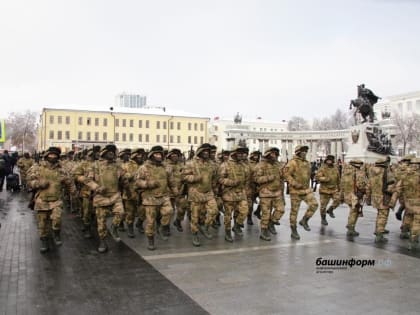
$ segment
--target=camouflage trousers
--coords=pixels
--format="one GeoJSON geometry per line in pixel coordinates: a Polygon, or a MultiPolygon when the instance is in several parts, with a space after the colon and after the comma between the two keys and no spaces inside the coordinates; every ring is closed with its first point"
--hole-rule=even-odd
{"type": "Polygon", "coordinates": [[[186,197],[187,196],[180,196],[182,195],[178,196],[172,197],[170,199],[172,207],[176,213],[176,217],[179,221],[183,221],[184,220],[185,214],[189,207],[189,203],[186,197]]]}
{"type": "Polygon", "coordinates": [[[191,220],[190,224],[191,228],[191,232],[194,233],[198,232],[198,224],[204,224],[207,226],[211,225],[214,221],[218,213],[218,210],[216,200],[213,198],[205,202],[191,202],[191,220]]]}
{"type": "Polygon", "coordinates": [[[280,197],[268,198],[264,197],[260,197],[261,217],[260,225],[262,229],[267,229],[270,221],[274,222],[278,222],[284,214],[285,204],[284,199],[280,197]]]}
{"type": "Polygon", "coordinates": [[[110,212],[113,214],[113,218],[112,223],[115,226],[119,226],[122,219],[124,213],[124,209],[123,204],[121,198],[114,203],[114,204],[107,206],[96,207],[97,228],[98,234],[100,239],[105,239],[107,235],[107,230],[106,219],[110,212]]]}
{"type": "Polygon", "coordinates": [[[404,212],[403,219],[401,226],[401,230],[404,231],[409,231],[412,224],[414,218],[414,214],[413,213],[409,213],[406,208],[406,211],[404,212]]]}
{"type": "Polygon", "coordinates": [[[224,223],[225,229],[226,231],[230,231],[231,227],[232,213],[236,213],[235,220],[238,224],[243,224],[248,212],[248,205],[246,200],[243,200],[239,201],[225,201],[223,202],[225,211],[224,216],[224,223]]]}
{"type": "Polygon", "coordinates": [[[419,239],[420,231],[420,214],[413,214],[413,219],[411,223],[410,230],[410,237],[411,241],[416,241],[419,239]]]}
{"type": "Polygon", "coordinates": [[[359,216],[359,212],[357,207],[351,207],[353,206],[349,204],[350,212],[349,211],[348,222],[347,227],[350,228],[355,228],[359,216]]]}
{"type": "Polygon", "coordinates": [[[387,223],[389,214],[389,209],[377,209],[378,211],[376,221],[376,228],[375,232],[378,233],[384,233],[385,227],[387,223]]]}
{"type": "Polygon", "coordinates": [[[59,206],[49,210],[37,210],[37,219],[39,236],[42,238],[43,237],[47,237],[52,229],[53,230],[60,230],[61,228],[61,224],[62,210],[61,206],[59,206]]]}
{"type": "Polygon", "coordinates": [[[169,197],[163,197],[160,205],[144,205],[146,216],[146,225],[145,232],[146,236],[154,236],[156,232],[156,223],[158,217],[160,221],[159,223],[163,226],[166,226],[170,224],[170,220],[173,213],[173,210],[170,201],[169,197]]]}
{"type": "Polygon", "coordinates": [[[256,201],[255,194],[247,194],[248,210],[248,215],[252,215],[253,211],[254,203],[256,201]]]}
{"type": "Polygon", "coordinates": [[[82,219],[84,224],[86,225],[90,225],[92,220],[93,214],[93,202],[91,198],[89,197],[83,197],[82,202],[82,219]]]}
{"type": "Polygon", "coordinates": [[[138,212],[138,208],[137,201],[136,199],[124,199],[123,202],[124,206],[124,210],[125,218],[124,217],[125,222],[129,225],[132,225],[134,222],[136,213],[138,212]]]}
{"type": "Polygon", "coordinates": [[[291,194],[290,198],[291,200],[290,226],[292,227],[296,227],[297,225],[297,218],[300,205],[303,200],[308,206],[308,208],[304,216],[308,218],[311,218],[317,209],[318,207],[318,203],[312,191],[307,194],[302,195],[298,194],[291,194]]]}
{"type": "Polygon", "coordinates": [[[144,205],[143,206],[142,204],[138,206],[137,211],[138,209],[137,215],[139,219],[139,220],[144,221],[146,220],[146,213],[144,205]]]}
{"type": "Polygon", "coordinates": [[[324,193],[320,193],[320,214],[321,216],[326,215],[326,211],[328,204],[332,198],[333,201],[331,206],[333,209],[333,210],[337,208],[340,204],[340,197],[339,193],[328,194],[324,193]]]}
{"type": "Polygon", "coordinates": [[[215,198],[217,205],[217,207],[218,211],[224,213],[225,209],[224,211],[224,205],[223,201],[221,197],[218,196],[216,197],[215,198]]]}

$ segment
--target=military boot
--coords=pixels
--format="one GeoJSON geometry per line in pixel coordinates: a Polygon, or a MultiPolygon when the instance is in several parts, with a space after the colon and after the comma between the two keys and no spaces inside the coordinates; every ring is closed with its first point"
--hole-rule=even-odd
{"type": "Polygon", "coordinates": [[[99,253],[104,253],[108,250],[108,246],[105,239],[100,239],[100,242],[97,250],[98,250],[99,253]]]}
{"type": "Polygon", "coordinates": [[[326,215],[324,214],[322,215],[321,216],[321,224],[325,226],[329,225],[328,224],[328,221],[326,219],[326,215]]]}
{"type": "Polygon", "coordinates": [[[291,238],[296,240],[300,240],[300,237],[297,231],[297,227],[293,226],[291,228],[292,233],[291,234],[291,238]]]}
{"type": "Polygon", "coordinates": [[[139,219],[138,219],[136,223],[136,226],[139,232],[139,233],[144,234],[143,221],[139,219]]]}
{"type": "Polygon", "coordinates": [[[348,225],[347,227],[348,231],[347,229],[347,234],[345,234],[349,237],[359,236],[359,234],[356,230],[355,232],[355,228],[354,226],[350,226],[348,225]]]}
{"type": "Polygon", "coordinates": [[[60,230],[53,230],[53,239],[56,246],[61,246],[62,244],[62,242],[60,234],[60,230]]]}
{"type": "Polygon", "coordinates": [[[395,214],[397,220],[401,221],[402,220],[402,216],[404,209],[403,205],[402,207],[401,205],[398,210],[395,214]]]}
{"type": "Polygon", "coordinates": [[[230,230],[226,230],[225,233],[225,241],[232,243],[233,241],[232,235],[230,230]]]}
{"type": "Polygon", "coordinates": [[[235,222],[234,227],[232,229],[232,233],[233,231],[236,235],[240,236],[244,235],[243,234],[241,227],[238,223],[235,222]]]}
{"type": "Polygon", "coordinates": [[[401,230],[400,239],[409,239],[410,237],[410,231],[408,226],[403,226],[401,230]]]}
{"type": "Polygon", "coordinates": [[[410,238],[408,245],[408,250],[411,250],[409,251],[415,250],[419,248],[419,241],[418,237],[414,237],[416,238],[410,238]]]}
{"type": "Polygon", "coordinates": [[[252,219],[252,215],[248,215],[247,218],[247,224],[249,225],[253,225],[254,224],[252,219]]]}
{"type": "Polygon", "coordinates": [[[164,241],[168,240],[169,236],[169,226],[167,225],[163,226],[163,224],[159,229],[159,233],[163,241],[164,239],[164,241]]]}
{"type": "Polygon", "coordinates": [[[174,226],[176,227],[177,231],[182,232],[183,232],[183,228],[181,224],[181,221],[179,219],[175,219],[173,223],[174,226]]]}
{"type": "Polygon", "coordinates": [[[307,231],[310,231],[311,230],[308,224],[309,217],[308,219],[305,215],[299,222],[300,225],[304,227],[303,228],[307,231]]]}
{"type": "Polygon", "coordinates": [[[85,227],[83,236],[85,239],[89,239],[92,238],[91,229],[90,225],[88,224],[86,224],[85,227]]]}
{"type": "Polygon", "coordinates": [[[147,236],[148,240],[148,247],[147,245],[148,250],[155,250],[156,248],[154,244],[154,236],[147,236]]]}
{"type": "Polygon", "coordinates": [[[334,210],[332,206],[330,206],[327,210],[327,212],[331,218],[335,218],[335,216],[333,212],[333,210],[334,210]]]}
{"type": "Polygon", "coordinates": [[[276,235],[277,233],[276,229],[274,225],[274,222],[270,221],[268,225],[268,229],[271,234],[276,235]]]}
{"type": "Polygon", "coordinates": [[[124,222],[122,219],[118,227],[118,230],[122,232],[126,231],[124,224],[124,222]]]}
{"type": "Polygon", "coordinates": [[[213,235],[211,233],[209,229],[209,226],[207,225],[199,225],[199,229],[201,233],[205,236],[205,238],[209,239],[213,239],[213,235]]]}
{"type": "Polygon", "coordinates": [[[261,208],[259,204],[256,210],[255,210],[253,214],[259,219],[261,220],[261,208]]]}
{"type": "Polygon", "coordinates": [[[384,233],[377,232],[376,235],[375,239],[375,243],[384,243],[388,242],[388,239],[384,237],[383,233],[384,235],[384,233]]]}
{"type": "Polygon", "coordinates": [[[267,228],[265,229],[261,229],[260,238],[262,240],[267,241],[271,241],[270,233],[268,229],[267,228]]]}
{"type": "Polygon", "coordinates": [[[196,232],[194,233],[192,233],[192,242],[193,246],[198,247],[201,245],[198,235],[198,233],[196,232]]]}
{"type": "Polygon", "coordinates": [[[383,233],[385,234],[389,234],[390,232],[390,231],[386,229],[385,228],[383,233]]]}
{"type": "Polygon", "coordinates": [[[46,253],[49,249],[48,238],[46,237],[41,237],[41,241],[40,252],[42,253],[46,253]]]}
{"type": "Polygon", "coordinates": [[[111,230],[110,233],[112,237],[113,237],[116,242],[120,242],[121,241],[118,230],[119,229],[117,225],[112,224],[111,226],[111,230]]]}
{"type": "Polygon", "coordinates": [[[127,226],[128,229],[127,234],[128,237],[133,238],[135,237],[133,225],[133,223],[129,224],[127,226]]]}

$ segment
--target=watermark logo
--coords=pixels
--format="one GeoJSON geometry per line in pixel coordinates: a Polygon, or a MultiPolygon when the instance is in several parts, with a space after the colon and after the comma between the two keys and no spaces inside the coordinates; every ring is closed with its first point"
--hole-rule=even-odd
{"type": "Polygon", "coordinates": [[[318,257],[315,262],[316,268],[316,273],[332,273],[338,270],[346,270],[354,268],[359,268],[361,269],[373,267],[389,267],[393,264],[390,259],[364,259],[354,258],[346,259],[328,258],[318,257]]]}

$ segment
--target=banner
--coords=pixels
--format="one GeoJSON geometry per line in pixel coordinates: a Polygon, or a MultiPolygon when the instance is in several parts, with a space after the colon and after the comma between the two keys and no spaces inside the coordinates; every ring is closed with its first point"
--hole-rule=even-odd
{"type": "Polygon", "coordinates": [[[5,136],[5,122],[2,118],[2,120],[0,120],[0,142],[5,142],[6,137],[5,136]]]}

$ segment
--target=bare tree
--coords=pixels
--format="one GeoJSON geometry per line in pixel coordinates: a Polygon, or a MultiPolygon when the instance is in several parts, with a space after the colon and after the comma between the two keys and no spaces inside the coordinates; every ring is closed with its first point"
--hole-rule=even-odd
{"type": "Polygon", "coordinates": [[[395,111],[391,117],[394,124],[397,130],[397,134],[395,138],[396,145],[402,145],[402,154],[405,155],[409,151],[417,148],[418,144],[420,140],[420,115],[414,114],[407,116],[403,116],[396,112],[395,111]]]}
{"type": "Polygon", "coordinates": [[[348,113],[343,112],[341,109],[337,109],[335,113],[331,116],[330,121],[331,119],[331,129],[338,130],[342,130],[346,129],[350,126],[349,123],[349,117],[348,113]]]}
{"type": "Polygon", "coordinates": [[[288,130],[290,131],[294,131],[309,130],[310,128],[309,124],[308,123],[304,118],[296,116],[293,116],[288,122],[288,130]]]}
{"type": "Polygon", "coordinates": [[[12,144],[19,147],[23,150],[33,150],[36,142],[37,113],[29,110],[23,113],[14,112],[10,113],[5,123],[6,127],[6,137],[11,140],[12,144]]]}

